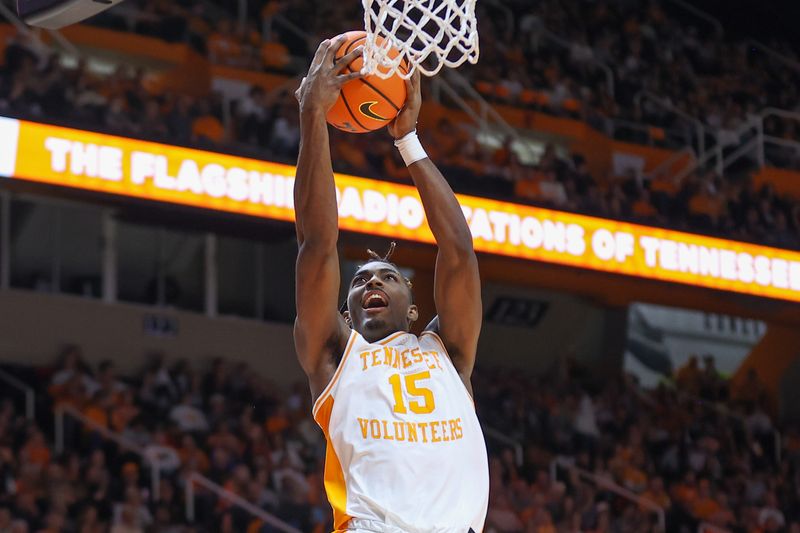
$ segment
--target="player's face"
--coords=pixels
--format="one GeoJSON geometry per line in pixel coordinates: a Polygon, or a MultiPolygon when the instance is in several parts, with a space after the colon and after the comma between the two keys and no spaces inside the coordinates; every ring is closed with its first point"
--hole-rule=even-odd
{"type": "Polygon", "coordinates": [[[411,291],[401,273],[391,264],[374,260],[358,270],[351,281],[348,297],[349,317],[353,328],[364,336],[369,341],[378,340],[397,331],[407,331],[411,324],[417,317],[417,308],[412,304],[411,291]]]}

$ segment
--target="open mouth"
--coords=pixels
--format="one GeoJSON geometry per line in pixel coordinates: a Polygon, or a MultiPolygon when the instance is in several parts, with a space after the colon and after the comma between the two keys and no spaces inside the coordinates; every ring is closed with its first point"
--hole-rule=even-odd
{"type": "Polygon", "coordinates": [[[362,300],[362,307],[365,309],[379,309],[388,307],[388,297],[382,291],[375,290],[371,291],[368,291],[364,296],[362,300]]]}

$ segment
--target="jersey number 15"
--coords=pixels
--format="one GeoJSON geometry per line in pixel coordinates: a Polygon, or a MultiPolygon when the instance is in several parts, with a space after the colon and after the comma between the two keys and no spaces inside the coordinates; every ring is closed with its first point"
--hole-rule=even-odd
{"type": "Polygon", "coordinates": [[[430,371],[425,371],[404,376],[402,381],[400,374],[394,374],[389,377],[389,382],[392,387],[395,403],[393,409],[394,413],[401,414],[407,414],[409,409],[416,414],[428,414],[433,412],[435,408],[435,401],[433,393],[431,389],[416,385],[421,380],[430,379],[430,371]],[[405,382],[405,389],[408,395],[418,398],[408,402],[408,407],[406,407],[405,396],[403,389],[403,381],[405,382]]]}

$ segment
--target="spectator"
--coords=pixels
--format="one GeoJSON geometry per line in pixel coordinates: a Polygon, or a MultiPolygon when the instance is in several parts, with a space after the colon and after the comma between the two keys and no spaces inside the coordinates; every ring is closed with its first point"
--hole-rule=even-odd
{"type": "Polygon", "coordinates": [[[178,427],[182,431],[203,433],[209,431],[209,425],[205,415],[200,409],[192,405],[192,398],[190,394],[185,394],[181,402],[170,410],[169,417],[178,427]]]}
{"type": "Polygon", "coordinates": [[[205,100],[201,100],[199,106],[197,116],[193,121],[191,133],[193,142],[202,143],[218,144],[222,143],[225,137],[225,130],[220,120],[211,111],[209,103],[205,100]]]}
{"type": "Polygon", "coordinates": [[[667,510],[671,507],[671,500],[664,488],[662,477],[654,477],[650,479],[647,489],[640,495],[644,498],[667,510]]]}
{"type": "Polygon", "coordinates": [[[124,501],[114,506],[114,516],[111,529],[111,533],[144,533],[145,529],[152,524],[153,520],[152,516],[146,506],[142,504],[140,492],[133,487],[129,487],[126,491],[124,501]]]}
{"type": "Polygon", "coordinates": [[[193,99],[188,95],[179,95],[173,98],[171,109],[166,118],[166,123],[170,137],[179,143],[188,143],[192,138],[193,124],[194,120],[192,115],[193,99]]]}
{"type": "Polygon", "coordinates": [[[143,455],[149,464],[156,467],[166,474],[170,474],[178,470],[182,463],[181,457],[177,450],[171,444],[169,438],[163,429],[157,429],[152,436],[152,441],[144,448],[143,455]]]}
{"type": "Polygon", "coordinates": [[[698,359],[696,355],[692,355],[684,366],[683,366],[677,371],[676,382],[681,389],[696,394],[699,392],[701,377],[701,372],[698,359]]]}
{"type": "MultiPolygon", "coordinates": [[[[609,482],[629,489],[666,509],[668,532],[706,521],[722,528],[765,531],[796,528],[790,510],[796,502],[794,432],[785,432],[783,461],[764,452],[771,444],[758,440],[768,433],[756,429],[763,421],[776,428],[771,418],[754,417],[749,431],[730,431],[734,418],[719,417],[711,402],[687,399],[681,390],[643,390],[632,381],[606,382],[594,389],[567,371],[557,380],[534,380],[524,375],[485,368],[475,374],[476,405],[483,420],[490,419],[525,444],[522,465],[510,449],[496,449],[489,439],[491,492],[487,531],[653,531],[655,526],[648,509],[619,498],[605,489],[609,482]],[[557,468],[558,480],[551,479],[548,468],[556,453],[566,462],[597,476],[595,483],[587,484],[574,471],[557,468]]],[[[213,408],[228,413],[207,437],[191,433],[166,416],[173,408],[166,404],[150,414],[164,425],[150,428],[138,417],[126,427],[126,435],[141,434],[147,465],[156,451],[164,453],[158,499],[150,494],[149,468],[140,472],[137,458],[126,450],[80,438],[67,441],[70,454],[60,460],[47,453],[31,453],[35,446],[50,451],[39,430],[19,423],[15,410],[0,406],[0,472],[18,491],[11,500],[0,495],[0,527],[7,524],[3,503],[14,505],[8,519],[25,521],[34,531],[60,530],[65,517],[76,531],[145,531],[149,528],[183,533],[182,485],[188,472],[200,472],[239,495],[304,530],[329,528],[330,512],[324,497],[321,472],[325,450],[309,413],[305,390],[295,389],[279,396],[269,396],[260,381],[240,365],[231,373],[220,359],[203,376],[201,391],[238,391],[213,406],[204,392],[196,408],[207,417],[213,408]],[[266,394],[265,409],[252,410],[251,399],[266,394]],[[2,448],[10,433],[20,448],[2,448]],[[113,484],[111,472],[120,472],[113,484]]],[[[241,531],[260,526],[226,502],[198,490],[196,511],[198,527],[241,531]]],[[[164,373],[165,359],[159,358],[124,392],[134,399],[144,397],[137,391],[164,373]]],[[[173,366],[167,378],[185,397],[191,371],[187,363],[173,366]]],[[[685,367],[701,379],[713,364],[700,371],[696,359],[685,367]]],[[[725,406],[742,416],[736,401],[725,406]]],[[[696,386],[690,378],[678,386],[696,386]]]]}
{"type": "MultiPolygon", "coordinates": [[[[479,65],[462,70],[490,100],[578,118],[610,134],[624,135],[633,120],[635,141],[664,144],[676,148],[697,142],[696,121],[688,121],[638,94],[653,92],[704,123],[724,150],[748,141],[738,132],[766,106],[789,107],[797,100],[800,78],[769,56],[756,56],[743,45],[698,30],[653,5],[643,6],[615,0],[606,5],[588,6],[573,2],[532,4],[511,0],[509,7],[525,13],[506,28],[504,18],[481,13],[483,39],[491,43],[479,65]],[[541,37],[545,30],[562,36],[572,43],[566,50],[541,37]],[[602,61],[614,74],[611,88],[597,62],[602,61]],[[613,119],[628,121],[613,127],[613,119]]],[[[282,86],[267,95],[256,86],[245,97],[222,104],[217,94],[194,97],[168,92],[156,96],[142,68],[128,75],[122,68],[107,76],[90,71],[85,62],[69,70],[36,43],[18,35],[6,50],[6,66],[0,70],[0,108],[36,117],[51,116],[125,134],[239,150],[287,161],[295,159],[299,136],[295,105],[282,86]],[[228,123],[222,124],[222,105],[228,105],[228,123]]],[[[738,185],[710,174],[677,182],[668,173],[620,194],[620,188],[586,174],[586,168],[551,168],[551,146],[536,167],[506,148],[497,151],[492,162],[472,129],[446,119],[439,122],[424,144],[453,181],[463,192],[507,195],[515,189],[521,199],[560,208],[672,226],[785,247],[800,246],[800,202],[774,194],[756,195],[748,183],[742,197],[737,197],[738,185]]],[[[266,23],[263,39],[250,22],[241,26],[223,5],[213,18],[204,5],[161,4],[150,0],[126,25],[163,39],[188,42],[218,62],[248,68],[291,69],[306,62],[286,59],[285,52],[304,54],[307,47],[266,23]],[[262,62],[255,56],[262,45],[266,54],[262,62]]],[[[335,141],[337,170],[405,180],[405,170],[392,155],[362,146],[364,138],[345,134],[335,141]]],[[[303,1],[262,6],[253,13],[280,13],[312,31],[354,27],[355,12],[337,4],[316,11],[303,1]]],[[[764,123],[765,132],[782,139],[799,139],[795,123],[772,117],[764,123]]],[[[795,165],[800,160],[791,148],[767,147],[769,161],[795,165]]],[[[119,18],[109,14],[98,19],[119,26],[119,18]]],[[[42,276],[43,289],[50,283],[42,276]]]]}
{"type": "Polygon", "coordinates": [[[755,368],[749,368],[746,373],[744,380],[738,386],[734,386],[732,393],[733,400],[745,405],[753,405],[760,401],[767,391],[759,378],[758,374],[755,368]]]}
{"type": "Polygon", "coordinates": [[[783,513],[779,508],[777,498],[774,493],[770,492],[766,494],[764,505],[760,508],[758,518],[758,525],[765,531],[770,532],[782,530],[786,525],[786,521],[783,513]]]}
{"type": "Polygon", "coordinates": [[[179,451],[179,455],[180,463],[190,470],[205,474],[209,469],[210,465],[207,454],[201,449],[197,447],[194,437],[189,434],[185,434],[182,439],[182,445],[179,451]]]}
{"type": "Polygon", "coordinates": [[[273,124],[272,130],[270,136],[274,151],[281,156],[285,156],[296,153],[299,147],[300,135],[295,107],[287,102],[280,106],[277,117],[273,124]]]}
{"type": "Polygon", "coordinates": [[[704,358],[704,368],[700,380],[700,396],[706,399],[714,401],[721,399],[723,396],[723,389],[725,385],[715,365],[715,360],[712,355],[708,354],[704,358]]]}
{"type": "Polygon", "coordinates": [[[96,389],[97,385],[91,377],[88,365],[83,360],[81,352],[79,348],[75,346],[67,346],[63,351],[51,379],[51,385],[55,387],[59,387],[64,385],[73,378],[78,377],[80,381],[87,391],[91,393],[96,389]]]}
{"type": "Polygon", "coordinates": [[[0,504],[0,533],[10,533],[12,530],[12,520],[11,511],[10,507],[6,504],[0,504]]]}

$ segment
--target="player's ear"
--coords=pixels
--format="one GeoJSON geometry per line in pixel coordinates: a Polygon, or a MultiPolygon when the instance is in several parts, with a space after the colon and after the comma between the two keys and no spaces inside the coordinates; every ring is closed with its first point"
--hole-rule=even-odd
{"type": "Polygon", "coordinates": [[[417,306],[413,304],[409,306],[407,316],[408,320],[412,323],[416,321],[419,317],[418,307],[417,306]]]}
{"type": "Polygon", "coordinates": [[[347,325],[349,327],[352,329],[352,320],[350,316],[350,312],[345,310],[342,314],[347,325]]]}

